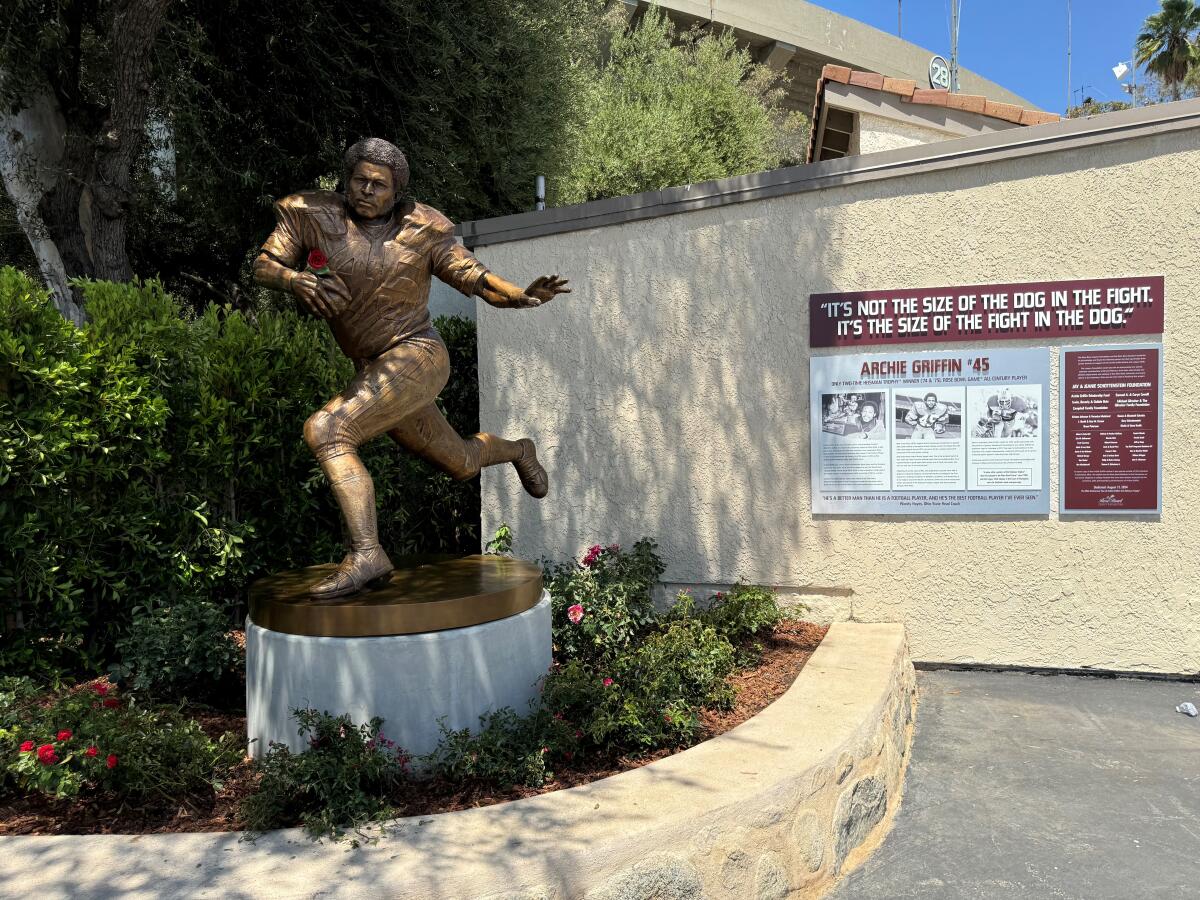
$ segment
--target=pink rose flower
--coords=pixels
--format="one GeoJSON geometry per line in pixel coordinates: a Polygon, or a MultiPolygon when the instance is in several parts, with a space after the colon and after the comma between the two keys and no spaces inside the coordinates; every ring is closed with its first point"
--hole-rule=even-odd
{"type": "Polygon", "coordinates": [[[603,684],[606,688],[613,684],[613,679],[610,677],[605,677],[603,680],[603,684]]]}
{"type": "Polygon", "coordinates": [[[570,622],[574,625],[578,625],[584,617],[585,612],[584,607],[580,604],[575,604],[568,608],[567,615],[570,622]]]}
{"type": "Polygon", "coordinates": [[[590,567],[596,563],[603,551],[603,548],[598,544],[590,547],[582,562],[583,567],[590,567]]]}

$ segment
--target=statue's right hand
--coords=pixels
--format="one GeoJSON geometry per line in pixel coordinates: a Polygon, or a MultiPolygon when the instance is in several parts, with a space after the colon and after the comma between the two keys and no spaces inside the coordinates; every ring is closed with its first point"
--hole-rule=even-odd
{"type": "Polygon", "coordinates": [[[308,312],[318,317],[327,319],[336,315],[332,305],[321,288],[320,279],[313,273],[305,271],[295,275],[290,284],[291,290],[308,312]]]}

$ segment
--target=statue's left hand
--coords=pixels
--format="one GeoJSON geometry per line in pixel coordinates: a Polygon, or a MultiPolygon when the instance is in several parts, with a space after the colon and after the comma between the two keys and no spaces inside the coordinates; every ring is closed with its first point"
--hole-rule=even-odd
{"type": "Polygon", "coordinates": [[[569,280],[561,278],[556,274],[551,276],[542,276],[535,279],[525,290],[516,305],[523,307],[536,307],[548,302],[559,294],[572,293],[566,286],[569,280]]]}

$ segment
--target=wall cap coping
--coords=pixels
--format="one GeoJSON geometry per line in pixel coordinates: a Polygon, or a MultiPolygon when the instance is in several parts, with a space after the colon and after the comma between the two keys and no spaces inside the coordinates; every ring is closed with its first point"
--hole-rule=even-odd
{"type": "Polygon", "coordinates": [[[1025,158],[1185,130],[1200,130],[1200,98],[997,132],[698,183],[591,202],[462,223],[457,232],[469,248],[547,236],[858,183],[953,169],[972,165],[1025,158]]]}

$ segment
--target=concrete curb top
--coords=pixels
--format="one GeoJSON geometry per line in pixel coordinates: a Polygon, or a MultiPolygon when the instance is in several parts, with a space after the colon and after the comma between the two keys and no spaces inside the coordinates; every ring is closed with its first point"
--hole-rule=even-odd
{"type": "Polygon", "coordinates": [[[1200,128],[1200,99],[1139,108],[964,138],[762,172],[563,207],[461,223],[456,231],[469,248],[619,224],[713,207],[864,182],[1077,149],[1175,131],[1200,128]]]}
{"type": "Polygon", "coordinates": [[[901,625],[836,623],[791,688],[766,710],[729,732],[670,757],[582,786],[493,806],[397,820],[377,843],[353,851],[340,844],[312,844],[297,829],[268,833],[250,844],[235,833],[0,837],[0,881],[7,895],[84,898],[284,897],[506,898],[510,900],[613,900],[618,897],[670,896],[682,900],[785,895],[790,889],[813,890],[854,866],[887,827],[898,800],[910,743],[915,680],[901,625]]]}

